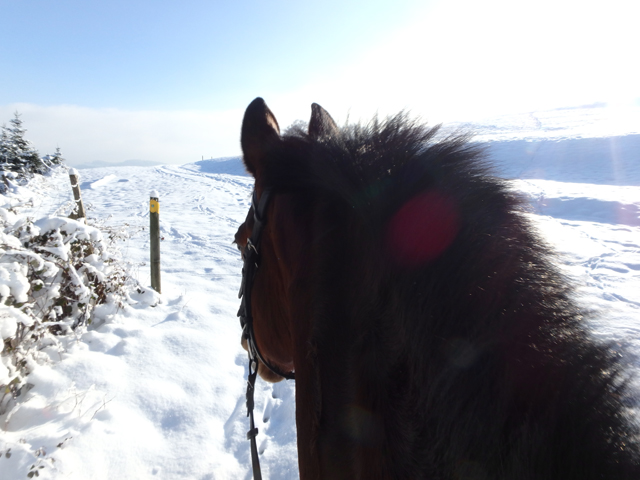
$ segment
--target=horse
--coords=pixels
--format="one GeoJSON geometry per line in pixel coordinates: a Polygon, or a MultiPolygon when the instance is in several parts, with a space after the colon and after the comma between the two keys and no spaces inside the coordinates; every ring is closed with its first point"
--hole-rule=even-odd
{"type": "Polygon", "coordinates": [[[632,418],[630,375],[620,352],[610,344],[595,340],[585,324],[594,314],[578,304],[572,283],[559,272],[557,257],[526,218],[527,203],[502,179],[496,177],[484,151],[465,133],[444,134],[439,126],[429,127],[405,113],[363,124],[338,126],[323,108],[314,103],[307,132],[297,124],[281,135],[277,119],[260,97],[248,106],[242,123],[241,140],[244,166],[254,178],[254,202],[234,239],[243,255],[260,251],[251,287],[252,339],[259,354],[258,374],[273,383],[290,372],[295,375],[298,464],[301,479],[510,479],[640,479],[638,423],[632,418]]]}

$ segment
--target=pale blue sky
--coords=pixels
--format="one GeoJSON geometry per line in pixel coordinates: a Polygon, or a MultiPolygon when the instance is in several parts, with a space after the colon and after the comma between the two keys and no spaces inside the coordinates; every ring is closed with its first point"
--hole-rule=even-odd
{"type": "Polygon", "coordinates": [[[70,104],[98,108],[149,109],[229,109],[245,103],[262,91],[285,92],[295,88],[326,68],[339,69],[367,50],[376,37],[399,28],[424,8],[425,2],[410,0],[383,1],[377,0],[356,1],[324,0],[317,2],[251,0],[247,1],[187,0],[176,1],[136,0],[83,1],[73,0],[18,0],[1,2],[0,56],[3,66],[0,72],[0,104],[21,102],[45,105],[70,104]]]}
{"type": "Polygon", "coordinates": [[[282,125],[309,115],[311,102],[321,103],[338,120],[365,118],[376,112],[387,114],[405,108],[431,121],[464,120],[474,117],[603,102],[613,105],[634,102],[640,97],[640,70],[638,64],[640,3],[636,0],[501,0],[289,1],[178,1],[0,0],[0,122],[7,122],[15,110],[22,112],[29,138],[43,154],[59,145],[70,163],[139,159],[183,163],[205,157],[239,154],[238,132],[244,108],[256,96],[264,96],[282,125]]]}

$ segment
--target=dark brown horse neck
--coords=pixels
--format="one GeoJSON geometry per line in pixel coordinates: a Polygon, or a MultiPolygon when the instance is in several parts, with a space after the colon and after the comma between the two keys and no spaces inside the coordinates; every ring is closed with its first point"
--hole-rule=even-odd
{"type": "MultiPolygon", "coordinates": [[[[435,132],[408,121],[405,116],[339,131],[321,107],[314,106],[308,134],[298,132],[281,138],[275,118],[260,98],[248,107],[243,123],[242,142],[245,164],[256,180],[255,190],[277,189],[261,242],[262,259],[252,296],[256,341],[266,359],[282,367],[292,363],[296,373],[296,417],[300,479],[485,478],[506,479],[640,479],[637,426],[628,420],[618,354],[591,339],[581,324],[586,313],[573,303],[571,289],[552,263],[553,258],[521,213],[521,201],[502,181],[490,176],[478,150],[459,137],[433,143],[435,132]]],[[[245,251],[254,222],[252,211],[235,238],[245,251]]]]}

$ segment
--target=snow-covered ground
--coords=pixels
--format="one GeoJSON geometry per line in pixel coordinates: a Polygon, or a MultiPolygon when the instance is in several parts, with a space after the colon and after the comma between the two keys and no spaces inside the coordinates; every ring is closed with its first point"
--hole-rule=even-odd
{"type": "MultiPolygon", "coordinates": [[[[117,167],[80,170],[83,196],[90,217],[107,218],[108,225],[127,226],[134,236],[121,245],[124,256],[132,266],[132,273],[144,285],[149,285],[148,203],[150,190],[159,191],[162,244],[162,293],[160,303],[147,294],[123,309],[102,312],[90,330],[69,340],[66,352],[58,360],[36,367],[29,380],[34,385],[13,413],[0,418],[0,478],[23,479],[33,464],[42,465],[39,478],[98,479],[224,479],[251,478],[245,405],[246,354],[239,345],[240,331],[237,316],[241,261],[231,239],[248,210],[252,180],[245,175],[238,157],[159,167],[117,167]]],[[[515,179],[513,185],[531,199],[531,217],[542,233],[561,253],[564,267],[576,280],[585,303],[604,312],[593,328],[597,335],[624,343],[635,366],[640,363],[640,285],[640,136],[637,131],[612,127],[599,137],[585,126],[585,112],[562,112],[556,115],[522,116],[526,125],[507,119],[478,126],[501,175],[515,179]]],[[[293,381],[273,385],[257,381],[256,408],[263,476],[269,479],[298,479],[297,464],[293,381]]],[[[67,176],[57,175],[38,185],[33,205],[21,212],[38,218],[53,212],[71,198],[67,176]]]]}

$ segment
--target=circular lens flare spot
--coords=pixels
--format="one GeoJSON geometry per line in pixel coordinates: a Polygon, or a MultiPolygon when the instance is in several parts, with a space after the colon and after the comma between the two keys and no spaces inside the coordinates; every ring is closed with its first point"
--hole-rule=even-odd
{"type": "Polygon", "coordinates": [[[433,260],[440,256],[450,245],[457,235],[459,224],[457,210],[452,200],[436,191],[431,191],[416,196],[404,204],[392,217],[387,227],[386,240],[388,249],[394,259],[402,265],[416,267],[433,260]]]}

